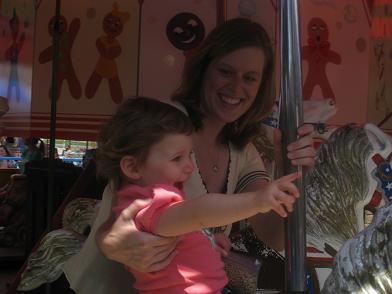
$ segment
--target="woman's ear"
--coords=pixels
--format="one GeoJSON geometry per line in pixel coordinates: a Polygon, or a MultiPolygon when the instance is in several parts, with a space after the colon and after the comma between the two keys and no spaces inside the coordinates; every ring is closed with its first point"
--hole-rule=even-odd
{"type": "Polygon", "coordinates": [[[128,178],[132,180],[137,180],[141,178],[141,176],[139,173],[139,171],[136,158],[132,156],[124,156],[120,161],[120,168],[123,174],[128,178]]]}

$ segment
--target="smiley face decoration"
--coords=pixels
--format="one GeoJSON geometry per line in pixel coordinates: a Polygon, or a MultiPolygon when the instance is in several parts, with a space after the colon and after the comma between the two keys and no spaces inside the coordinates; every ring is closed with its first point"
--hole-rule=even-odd
{"type": "Polygon", "coordinates": [[[180,50],[184,51],[184,54],[197,47],[201,42],[204,38],[205,34],[205,29],[204,25],[198,16],[192,13],[183,12],[176,15],[168,22],[166,29],[166,33],[169,40],[174,47],[180,50]]]}

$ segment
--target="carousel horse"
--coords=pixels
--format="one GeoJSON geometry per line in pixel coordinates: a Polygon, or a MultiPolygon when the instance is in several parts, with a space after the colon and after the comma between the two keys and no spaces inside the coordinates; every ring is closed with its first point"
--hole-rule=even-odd
{"type": "MultiPolygon", "coordinates": [[[[307,261],[309,276],[308,286],[310,293],[319,293],[333,265],[333,257],[346,241],[353,237],[365,228],[364,215],[364,209],[374,211],[389,199],[392,191],[392,185],[387,181],[392,174],[392,170],[389,163],[392,157],[392,145],[389,137],[374,125],[368,124],[363,127],[351,124],[336,129],[318,150],[314,169],[307,174],[304,192],[307,200],[306,228],[307,232],[307,261]]],[[[239,262],[235,261],[236,257],[229,262],[230,268],[242,268],[241,275],[247,278],[241,278],[236,275],[232,275],[237,281],[235,289],[249,289],[245,293],[255,293],[256,288],[280,290],[284,282],[284,257],[278,252],[269,248],[258,239],[250,227],[244,226],[236,236],[232,237],[234,248],[248,256],[239,262]],[[246,260],[251,256],[260,263],[251,270],[252,262],[246,260]],[[249,264],[245,268],[242,264],[249,264]]],[[[335,291],[329,293],[341,293],[335,291]]]]}
{"type": "Polygon", "coordinates": [[[7,185],[1,188],[0,195],[0,247],[14,247],[23,248],[25,241],[25,209],[27,190],[26,179],[25,175],[17,174],[10,175],[10,180],[7,185]]]}
{"type": "MultiPolygon", "coordinates": [[[[318,150],[315,168],[307,175],[305,192],[307,201],[307,207],[306,224],[308,249],[312,248],[320,254],[318,260],[329,260],[330,266],[324,264],[325,267],[332,268],[332,259],[347,240],[354,237],[365,228],[364,215],[365,209],[374,212],[391,198],[392,186],[392,171],[391,167],[392,149],[391,139],[377,127],[371,124],[367,124],[363,127],[352,125],[347,125],[336,130],[318,150]]],[[[346,255],[340,259],[351,258],[346,255]]],[[[338,293],[333,291],[327,293],[338,293]]],[[[308,257],[308,261],[312,259],[308,257]]]]}
{"type": "MultiPolygon", "coordinates": [[[[95,174],[95,160],[89,160],[79,177],[73,184],[72,188],[66,192],[66,196],[63,202],[58,208],[52,219],[51,224],[52,231],[47,233],[37,242],[9,288],[9,292],[12,293],[19,291],[38,291],[37,294],[45,290],[44,284],[53,282],[58,280],[63,273],[62,266],[67,260],[80,251],[85,240],[89,233],[100,203],[99,196],[101,195],[106,183],[97,180],[95,174]]],[[[64,290],[61,284],[53,283],[52,292],[60,293],[64,290]]]]}
{"type": "Polygon", "coordinates": [[[357,224],[357,230],[349,240],[344,242],[335,257],[332,271],[325,282],[322,292],[326,294],[333,293],[392,293],[392,214],[392,205],[390,202],[392,194],[392,169],[391,165],[392,157],[392,149],[391,138],[382,133],[379,129],[372,125],[366,125],[364,129],[368,135],[369,141],[374,148],[368,156],[363,158],[366,175],[361,179],[365,185],[365,202],[371,197],[370,204],[375,212],[372,222],[367,228],[358,233],[361,228],[360,208],[363,208],[363,202],[359,202],[356,208],[357,224]],[[388,204],[376,210],[374,207],[379,206],[384,201],[388,204]]]}
{"type": "Polygon", "coordinates": [[[99,207],[100,201],[92,198],[76,198],[68,203],[64,210],[62,218],[62,228],[50,232],[43,237],[36,250],[32,252],[28,259],[27,265],[22,274],[21,280],[18,286],[18,291],[29,291],[37,288],[43,284],[53,282],[59,278],[62,274],[62,266],[70,257],[79,252],[82,247],[85,240],[88,235],[96,213],[99,207]]]}

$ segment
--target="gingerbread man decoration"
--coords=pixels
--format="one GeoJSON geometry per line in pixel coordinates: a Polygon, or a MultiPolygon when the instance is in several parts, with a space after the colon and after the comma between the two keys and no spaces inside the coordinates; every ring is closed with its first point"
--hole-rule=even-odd
{"type": "Polygon", "coordinates": [[[129,13],[119,11],[117,2],[112,5],[112,11],[105,16],[103,20],[103,30],[106,34],[99,37],[96,41],[96,46],[100,56],[93,72],[87,82],[85,90],[85,94],[88,99],[93,98],[103,78],[108,79],[109,88],[112,101],[118,104],[122,102],[123,96],[122,86],[119,79],[117,67],[115,59],[121,55],[122,50],[121,45],[116,38],[121,34],[125,23],[130,17],[129,13]]]}
{"type": "Polygon", "coordinates": [[[7,91],[7,95],[8,99],[11,99],[12,91],[13,87],[15,89],[15,93],[16,101],[19,102],[20,100],[20,89],[19,85],[18,64],[19,55],[22,48],[24,44],[25,38],[25,33],[23,32],[19,34],[20,23],[15,8],[13,11],[13,17],[9,21],[9,25],[12,37],[12,43],[10,47],[5,51],[5,59],[10,62],[10,68],[9,81],[7,91]]]}
{"type": "Polygon", "coordinates": [[[316,85],[320,86],[324,100],[330,98],[335,100],[335,95],[331,87],[326,74],[326,66],[328,63],[339,64],[341,63],[341,57],[337,52],[330,50],[330,42],[328,41],[329,35],[329,30],[327,24],[321,18],[315,17],[310,20],[307,27],[308,35],[308,45],[303,47],[302,48],[302,59],[307,60],[309,67],[308,73],[303,86],[303,94],[304,100],[310,100],[313,90],[316,85]]]}
{"type": "MultiPolygon", "coordinates": [[[[82,89],[72,63],[71,52],[74,42],[80,28],[80,18],[74,18],[69,25],[69,30],[66,18],[62,15],[60,15],[58,30],[60,40],[59,49],[59,55],[57,77],[57,99],[59,98],[63,81],[66,80],[72,97],[76,99],[80,98],[82,93],[82,89]]],[[[51,45],[39,54],[39,62],[42,64],[53,60],[53,46],[51,45]]],[[[53,37],[56,18],[52,17],[48,25],[48,29],[49,35],[53,37]]],[[[51,88],[49,91],[49,98],[51,95],[51,88]]]]}

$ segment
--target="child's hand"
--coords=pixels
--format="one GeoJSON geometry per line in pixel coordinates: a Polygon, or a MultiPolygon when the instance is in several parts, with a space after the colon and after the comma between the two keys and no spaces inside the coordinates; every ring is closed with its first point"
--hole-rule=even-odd
{"type": "Polygon", "coordinates": [[[258,199],[256,200],[260,208],[260,212],[265,213],[273,210],[283,217],[287,217],[287,212],[291,212],[293,209],[293,204],[299,196],[299,191],[293,182],[300,177],[300,173],[296,172],[282,177],[268,184],[264,189],[259,191],[258,199]],[[286,209],[285,211],[284,206],[286,209]]]}
{"type": "Polygon", "coordinates": [[[216,250],[220,252],[222,256],[227,256],[230,250],[231,246],[231,242],[227,235],[223,233],[216,233],[214,236],[215,242],[217,246],[216,245],[216,250]]]}

